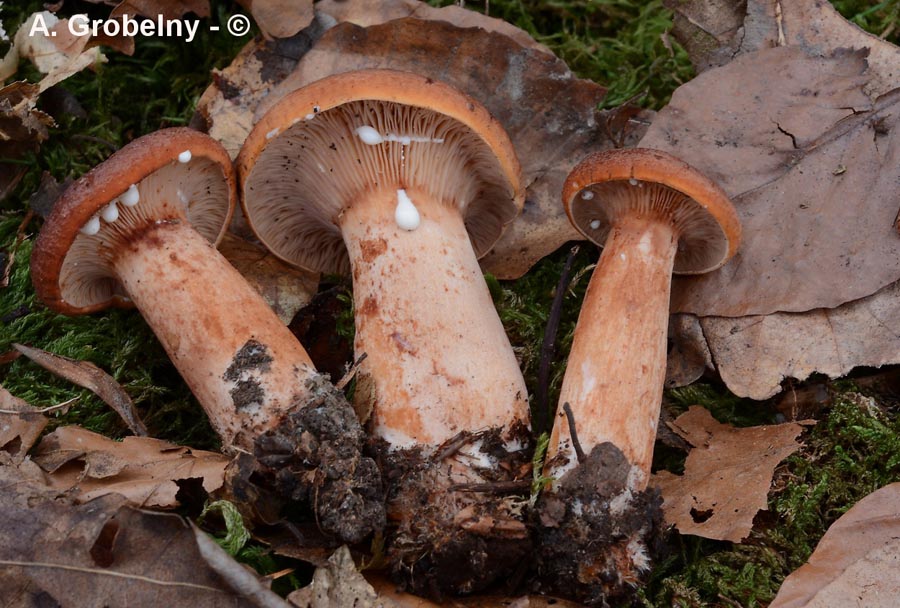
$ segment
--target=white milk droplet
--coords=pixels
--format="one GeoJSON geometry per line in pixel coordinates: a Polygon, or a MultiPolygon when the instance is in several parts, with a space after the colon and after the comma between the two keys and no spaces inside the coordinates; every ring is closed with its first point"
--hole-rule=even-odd
{"type": "Polygon", "coordinates": [[[594,197],[594,192],[589,190],[586,190],[581,193],[581,198],[584,200],[592,200],[594,197]]]}
{"type": "Polygon", "coordinates": [[[130,207],[137,205],[140,199],[140,195],[138,189],[133,183],[126,192],[119,197],[123,205],[130,207]]]}
{"type": "Polygon", "coordinates": [[[98,216],[93,216],[80,230],[80,232],[88,236],[95,235],[99,232],[100,228],[100,220],[98,216]]]}
{"type": "Polygon", "coordinates": [[[179,188],[177,191],[177,195],[182,204],[186,205],[186,207],[189,203],[189,199],[179,188]]]}
{"type": "Polygon", "coordinates": [[[114,222],[118,219],[119,215],[119,211],[115,200],[102,209],[101,213],[101,217],[106,221],[110,223],[114,222]]]}
{"type": "Polygon", "coordinates": [[[395,219],[398,226],[402,229],[410,231],[414,230],[420,225],[420,214],[404,189],[397,189],[397,206],[395,212],[395,219]]]}
{"type": "Polygon", "coordinates": [[[315,116],[315,114],[311,113],[306,115],[305,114],[305,119],[308,120],[313,119],[315,116]]]}
{"type": "Polygon", "coordinates": [[[590,222],[590,227],[595,230],[599,229],[601,225],[601,221],[595,219],[590,222]]]}
{"type": "Polygon", "coordinates": [[[269,140],[273,138],[278,135],[279,131],[279,128],[275,128],[266,133],[266,139],[269,140]]]}
{"type": "Polygon", "coordinates": [[[190,150],[185,150],[178,155],[178,161],[181,163],[189,163],[192,158],[192,154],[190,150]]]}
{"type": "Polygon", "coordinates": [[[638,180],[634,178],[630,178],[629,180],[629,184],[633,186],[637,186],[638,184],[638,180]]]}
{"type": "Polygon", "coordinates": [[[384,139],[380,133],[374,128],[370,126],[361,126],[356,129],[356,132],[362,142],[368,145],[377,145],[383,143],[384,139]]]}

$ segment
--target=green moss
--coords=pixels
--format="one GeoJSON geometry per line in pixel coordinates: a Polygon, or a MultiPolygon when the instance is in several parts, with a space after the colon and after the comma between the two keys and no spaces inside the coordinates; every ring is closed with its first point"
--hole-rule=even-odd
{"type": "MultiPolygon", "coordinates": [[[[694,75],[687,53],[667,34],[672,22],[671,12],[664,8],[662,0],[594,0],[590,2],[559,0],[492,0],[488,3],[491,16],[503,19],[521,28],[559,55],[579,77],[594,80],[610,89],[602,107],[614,107],[630,100],[650,108],[661,108],[675,89],[694,75]]],[[[453,4],[452,0],[438,0],[431,3],[439,5],[453,4]]],[[[473,10],[484,10],[476,3],[468,3],[473,10]]]]}
{"type": "Polygon", "coordinates": [[[881,1],[869,0],[834,0],[833,4],[840,13],[857,25],[869,32],[882,37],[895,44],[900,43],[900,0],[885,0],[881,1]]]}

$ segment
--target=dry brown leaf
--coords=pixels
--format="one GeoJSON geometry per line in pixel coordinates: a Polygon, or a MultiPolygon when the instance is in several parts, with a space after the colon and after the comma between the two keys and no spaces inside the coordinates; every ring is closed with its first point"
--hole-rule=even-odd
{"type": "Polygon", "coordinates": [[[673,284],[673,311],[722,316],[795,312],[835,306],[867,296],[900,278],[900,241],[892,227],[896,210],[894,163],[900,141],[900,90],[871,103],[861,88],[866,79],[866,65],[861,53],[840,52],[829,58],[811,57],[796,47],[780,47],[747,54],[722,67],[709,70],[676,91],[669,106],[659,113],[640,145],[673,152],[720,183],[733,198],[743,226],[744,238],[736,257],[718,271],[697,277],[678,277],[673,284]]]}
{"type": "Polygon", "coordinates": [[[48,422],[47,418],[41,414],[39,409],[32,406],[22,399],[15,397],[0,385],[0,449],[9,453],[14,463],[20,463],[37,440],[48,422]]]}
{"type": "Polygon", "coordinates": [[[687,456],[684,475],[678,476],[664,470],[655,474],[651,484],[659,487],[664,498],[663,509],[665,519],[682,533],[735,542],[739,542],[749,535],[756,512],[767,507],[767,497],[775,467],[785,458],[801,446],[796,440],[804,427],[797,423],[741,428],[737,428],[717,422],[705,408],[693,406],[668,426],[695,447],[687,456]]]}
{"type": "Polygon", "coordinates": [[[0,466],[0,549],[0,603],[4,606],[187,606],[194,608],[248,608],[255,605],[230,591],[200,556],[193,532],[179,516],[146,512],[124,506],[122,497],[111,495],[77,506],[60,497],[57,491],[42,485],[39,475],[31,474],[21,467],[0,466]]]}
{"type": "Polygon", "coordinates": [[[319,275],[290,266],[272,255],[265,248],[228,233],[219,245],[220,252],[261,295],[285,324],[289,324],[297,312],[311,301],[317,290],[319,275]]]}
{"type": "Polygon", "coordinates": [[[827,55],[841,48],[868,49],[868,60],[871,76],[866,85],[866,92],[873,96],[884,94],[900,85],[900,73],[897,68],[900,63],[900,48],[862,29],[845,19],[830,3],[819,0],[794,0],[774,3],[768,0],[748,0],[743,36],[740,49],[741,53],[777,45],[796,46],[811,55],[827,55]]]}
{"type": "Polygon", "coordinates": [[[132,432],[139,436],[147,436],[147,430],[140,418],[131,399],[122,387],[108,374],[90,362],[76,360],[24,345],[14,343],[13,347],[34,362],[51,372],[77,385],[90,390],[117,412],[132,432]]]}
{"type": "Polygon", "coordinates": [[[330,556],[325,566],[317,568],[309,585],[290,594],[287,601],[299,608],[340,608],[351,606],[358,608],[395,608],[395,604],[389,600],[385,602],[380,601],[378,595],[373,588],[357,569],[349,550],[346,546],[342,546],[330,556]]]}
{"type": "Polygon", "coordinates": [[[28,83],[24,81],[16,81],[0,88],[0,201],[9,194],[27,170],[27,165],[5,161],[14,161],[39,148],[39,144],[48,138],[48,127],[56,125],[53,119],[48,115],[36,109],[36,103],[39,90],[38,85],[28,83]]]}
{"type": "MultiPolygon", "coordinates": [[[[508,37],[473,28],[462,29],[442,21],[426,21],[408,18],[363,28],[346,22],[327,31],[298,63],[294,72],[262,101],[256,113],[258,117],[286,93],[331,74],[366,68],[388,68],[422,74],[445,82],[478,99],[505,128],[519,157],[527,190],[525,208],[491,252],[482,261],[482,268],[502,279],[518,278],[536,262],[565,242],[579,238],[566,217],[558,196],[563,182],[571,168],[588,153],[613,147],[618,135],[608,133],[608,123],[595,110],[607,91],[594,83],[576,78],[562,61],[546,53],[521,46],[508,37]]],[[[643,130],[644,119],[627,120],[629,132],[621,138],[631,145],[643,130]]]]}
{"type": "Polygon", "coordinates": [[[788,576],[769,608],[828,608],[840,606],[857,606],[894,608],[900,595],[900,518],[897,507],[900,496],[900,483],[894,483],[878,490],[864,498],[834,523],[825,534],[806,564],[788,576]]]}
{"type": "Polygon", "coordinates": [[[62,491],[72,491],[78,502],[85,502],[113,493],[122,495],[135,506],[170,508],[176,506],[177,480],[200,478],[206,491],[211,492],[222,486],[228,459],[220,454],[196,450],[147,437],[126,437],[121,443],[76,426],[65,426],[44,437],[34,452],[33,459],[47,472],[50,485],[62,491]]]}
{"type": "Polygon", "coordinates": [[[265,38],[285,38],[293,36],[311,24],[314,17],[313,0],[237,0],[240,5],[250,12],[265,38]]]}
{"type": "Polygon", "coordinates": [[[872,76],[866,86],[866,91],[873,96],[881,95],[896,87],[900,78],[896,68],[900,60],[900,49],[865,31],[843,17],[831,4],[817,0],[792,0],[788,2],[773,2],[766,0],[664,0],[665,5],[674,12],[673,34],[685,47],[698,71],[722,65],[730,61],[737,55],[775,46],[797,46],[811,55],[828,55],[838,48],[869,49],[868,60],[872,76]]]}
{"type": "Polygon", "coordinates": [[[348,22],[363,27],[382,24],[397,19],[408,17],[433,21],[445,21],[459,27],[475,27],[507,36],[525,48],[530,48],[552,54],[546,46],[539,43],[523,30],[503,20],[491,17],[455,4],[437,8],[416,0],[356,0],[349,2],[342,0],[321,0],[316,3],[316,11],[330,15],[338,22],[348,22]]]}
{"type": "Polygon", "coordinates": [[[833,378],[844,376],[857,366],[879,367],[888,364],[900,363],[900,281],[869,297],[832,309],[821,309],[802,314],[778,313],[765,316],[752,316],[737,318],[705,317],[700,320],[704,335],[723,380],[736,395],[757,399],[766,399],[778,393],[785,378],[804,380],[814,373],[821,373],[833,378]]]}
{"type": "Polygon", "coordinates": [[[88,48],[90,36],[76,36],[70,31],[67,19],[59,19],[47,10],[32,15],[21,25],[14,38],[13,43],[0,67],[0,81],[4,80],[14,73],[20,58],[30,60],[39,71],[47,75],[38,83],[39,93],[43,91],[90,66],[107,61],[98,48],[88,48]],[[46,26],[47,34],[40,28],[34,29],[36,24],[46,26]]]}
{"type": "MultiPolygon", "coordinates": [[[[707,3],[690,1],[673,3],[680,41],[692,36],[700,47],[690,47],[695,64],[732,63],[706,72],[674,94],[672,107],[662,111],[641,145],[669,149],[718,180],[734,196],[744,221],[745,241],[736,259],[710,277],[675,280],[672,308],[704,315],[701,332],[673,334],[673,353],[710,350],[717,370],[734,393],[760,399],[778,393],[783,378],[804,379],[816,371],[836,378],[861,365],[879,366],[900,361],[900,336],[897,332],[899,241],[889,226],[897,221],[896,185],[891,184],[898,147],[896,128],[900,95],[899,49],[846,21],[829,4],[813,0],[782,2],[719,0],[707,3]],[[820,61],[843,65],[840,79],[830,79],[826,73],[797,72],[798,66],[820,61]],[[859,83],[852,82],[851,54],[841,48],[862,49],[868,56],[859,83]],[[863,109],[868,98],[872,109],[835,121],[844,112],[863,109]],[[721,92],[730,87],[742,95],[737,103],[721,92]],[[779,55],[790,57],[790,66],[771,62],[779,55]],[[796,114],[806,103],[804,97],[818,107],[796,114]],[[759,71],[773,74],[761,88],[759,71]],[[714,113],[702,104],[708,100],[719,107],[714,113]],[[744,22],[732,37],[737,18],[744,22]]],[[[686,383],[702,371],[694,360],[670,376],[670,385],[686,383]]]]}

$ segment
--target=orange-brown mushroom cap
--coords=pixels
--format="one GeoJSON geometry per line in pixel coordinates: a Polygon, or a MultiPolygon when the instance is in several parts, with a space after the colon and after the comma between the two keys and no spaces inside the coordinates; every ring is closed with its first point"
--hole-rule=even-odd
{"type": "Polygon", "coordinates": [[[236,203],[236,187],[232,165],[227,153],[220,144],[205,134],[186,128],[169,128],[152,133],[132,141],[72,184],[57,201],[35,244],[31,259],[32,280],[38,297],[52,310],[65,314],[85,314],[112,306],[128,308],[132,304],[119,284],[112,267],[118,247],[126,246],[146,226],[165,221],[187,221],[208,240],[215,244],[224,234],[236,203]],[[86,234],[80,231],[114,201],[119,202],[116,209],[118,218],[112,221],[101,220],[97,234],[86,234]],[[123,205],[119,199],[135,185],[140,199],[135,206],[123,205]]]}
{"type": "Polygon", "coordinates": [[[658,150],[636,148],[611,150],[590,155],[572,170],[564,185],[562,197],[567,214],[574,227],[586,238],[602,246],[616,218],[626,214],[649,215],[673,223],[680,235],[673,272],[680,274],[700,274],[718,268],[734,255],[740,243],[741,229],[738,217],[726,193],[716,184],[691,166],[670,154],[658,150]]]}
{"type": "Polygon", "coordinates": [[[455,206],[462,212],[477,257],[486,254],[523,207],[524,193],[517,156],[502,126],[476,101],[448,85],[423,76],[391,70],[365,70],[328,76],[284,97],[261,118],[248,137],[237,159],[244,211],[252,230],[280,259],[308,269],[329,272],[349,272],[349,262],[338,224],[343,209],[362,201],[374,190],[415,188],[448,205],[455,206]],[[382,143],[366,144],[356,130],[368,127],[386,137],[382,143]]]}

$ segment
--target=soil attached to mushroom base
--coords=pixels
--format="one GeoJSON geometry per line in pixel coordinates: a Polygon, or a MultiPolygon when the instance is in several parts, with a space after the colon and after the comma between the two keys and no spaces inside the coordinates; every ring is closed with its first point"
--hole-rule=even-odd
{"type": "Polygon", "coordinates": [[[283,505],[292,504],[308,510],[321,531],[341,543],[357,543],[385,527],[385,510],[381,474],[374,460],[363,455],[365,435],[352,407],[341,393],[323,376],[318,374],[307,381],[308,402],[293,409],[276,428],[260,436],[255,443],[255,461],[248,468],[246,462],[240,464],[241,472],[231,480],[231,492],[244,497],[257,496],[257,510],[279,516],[270,506],[258,503],[274,500],[283,505]]]}
{"type": "Polygon", "coordinates": [[[536,513],[538,522],[537,541],[538,569],[542,590],[572,597],[590,606],[629,605],[628,601],[650,572],[652,564],[663,550],[662,498],[657,489],[653,488],[635,493],[628,489],[632,466],[615,444],[605,442],[594,447],[589,455],[560,479],[556,491],[546,490],[538,503],[536,513]]]}
{"type": "Polygon", "coordinates": [[[511,439],[502,437],[499,429],[461,433],[425,456],[420,448],[389,451],[383,445],[380,450],[388,497],[387,512],[392,525],[387,552],[392,576],[398,583],[417,594],[434,597],[482,592],[503,582],[509,587],[517,587],[526,575],[533,546],[530,532],[524,521],[530,487],[531,465],[530,435],[525,425],[518,425],[509,432],[523,448],[512,451],[507,449],[511,439]],[[473,460],[481,461],[488,466],[479,467],[473,460]]]}

